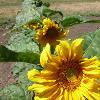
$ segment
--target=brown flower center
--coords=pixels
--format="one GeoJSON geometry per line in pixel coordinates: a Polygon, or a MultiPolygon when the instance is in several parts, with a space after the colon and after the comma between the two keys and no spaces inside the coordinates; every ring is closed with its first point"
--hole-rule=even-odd
{"type": "Polygon", "coordinates": [[[77,88],[80,84],[82,77],[83,73],[82,75],[82,69],[79,63],[80,62],[76,62],[70,61],[72,62],[63,62],[61,66],[60,67],[59,71],[58,72],[57,71],[58,77],[57,81],[59,85],[68,90],[73,90],[77,88]]]}
{"type": "Polygon", "coordinates": [[[54,27],[48,29],[46,34],[45,35],[46,39],[51,40],[49,41],[55,40],[59,37],[59,33],[58,29],[57,29],[54,27]]]}

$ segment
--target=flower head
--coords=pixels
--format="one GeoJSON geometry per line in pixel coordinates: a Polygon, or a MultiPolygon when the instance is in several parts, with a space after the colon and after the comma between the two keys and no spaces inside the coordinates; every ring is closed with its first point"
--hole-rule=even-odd
{"type": "Polygon", "coordinates": [[[38,29],[37,31],[36,38],[39,42],[40,44],[45,45],[47,44],[45,43],[48,43],[52,45],[54,45],[58,43],[57,39],[58,40],[59,40],[64,37],[65,37],[65,35],[69,32],[64,32],[59,26],[58,24],[57,24],[52,20],[48,18],[44,18],[46,19],[43,19],[42,25],[43,24],[42,28],[38,29]]]}
{"type": "Polygon", "coordinates": [[[38,70],[34,69],[28,72],[28,76],[29,80],[36,82],[31,86],[30,85],[28,89],[32,91],[35,91],[35,100],[85,100],[86,98],[89,100],[99,100],[100,98],[100,84],[97,82],[100,77],[100,61],[96,58],[98,57],[89,58],[91,59],[85,58],[83,56],[82,43],[82,39],[75,39],[70,45],[68,41],[60,41],[60,44],[56,46],[56,55],[51,54],[50,51],[50,46],[48,43],[45,48],[41,54],[40,61],[41,65],[44,69],[40,72],[38,70]]]}
{"type": "Polygon", "coordinates": [[[31,22],[26,24],[22,27],[29,29],[35,30],[39,28],[39,23],[33,22],[31,22]]]}

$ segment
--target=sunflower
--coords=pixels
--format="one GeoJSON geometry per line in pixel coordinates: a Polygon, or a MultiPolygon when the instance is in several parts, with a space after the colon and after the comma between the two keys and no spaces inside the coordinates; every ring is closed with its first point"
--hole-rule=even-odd
{"type": "Polygon", "coordinates": [[[26,24],[22,27],[29,29],[35,30],[39,28],[39,23],[33,22],[31,22],[26,24]]]}
{"type": "Polygon", "coordinates": [[[64,32],[58,24],[52,20],[48,18],[44,18],[46,19],[43,19],[42,24],[42,28],[38,29],[37,31],[36,38],[39,42],[40,44],[45,45],[47,44],[45,43],[50,43],[51,45],[55,45],[59,42],[56,40],[59,40],[64,37],[65,37],[68,32],[69,31],[65,32],[64,32]]]}
{"type": "Polygon", "coordinates": [[[28,73],[28,79],[34,82],[34,84],[33,85],[28,87],[28,90],[34,91],[35,93],[35,100],[87,100],[85,99],[92,100],[100,100],[100,85],[98,81],[98,80],[100,77],[100,62],[96,56],[95,56],[91,58],[84,58],[83,56],[82,43],[83,39],[80,38],[75,40],[71,43],[70,43],[67,41],[60,41],[60,44],[56,46],[56,51],[55,55],[51,54],[50,51],[50,46],[48,43],[41,54],[40,59],[40,63],[41,65],[44,69],[41,71],[39,71],[35,69],[30,70],[28,73]]]}

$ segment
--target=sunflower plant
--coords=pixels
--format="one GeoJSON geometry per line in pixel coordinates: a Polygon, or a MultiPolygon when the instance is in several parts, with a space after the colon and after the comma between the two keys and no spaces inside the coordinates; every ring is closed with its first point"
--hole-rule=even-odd
{"type": "Polygon", "coordinates": [[[100,77],[100,44],[99,46],[100,40],[100,30],[93,32],[86,33],[86,35],[76,38],[72,41],[68,36],[70,33],[69,27],[76,24],[94,22],[99,22],[99,20],[89,20],[84,18],[80,16],[63,16],[63,12],[53,10],[49,8],[50,4],[40,1],[42,0],[25,0],[22,4],[22,9],[18,14],[16,17],[16,23],[14,27],[11,31],[10,33],[11,37],[10,38],[5,45],[0,45],[0,61],[3,62],[16,62],[12,70],[12,73],[17,82],[13,83],[12,83],[5,87],[0,89],[0,100],[88,100],[99,100],[100,96],[100,81],[99,83],[100,77]]]}

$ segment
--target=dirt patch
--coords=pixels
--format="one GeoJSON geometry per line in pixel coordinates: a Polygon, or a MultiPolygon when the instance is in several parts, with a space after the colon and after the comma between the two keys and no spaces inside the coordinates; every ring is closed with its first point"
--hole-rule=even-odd
{"type": "Polygon", "coordinates": [[[3,87],[11,83],[15,82],[15,80],[12,75],[11,73],[11,69],[12,69],[14,63],[10,62],[8,63],[0,63],[0,87],[3,87]]]}
{"type": "Polygon", "coordinates": [[[85,24],[81,24],[75,25],[69,28],[70,31],[68,36],[73,39],[80,36],[85,34],[89,32],[93,32],[97,30],[98,29],[100,29],[100,24],[98,23],[93,23],[95,24],[91,23],[87,23],[85,24]]]}
{"type": "Polygon", "coordinates": [[[10,17],[16,16],[19,10],[20,10],[20,6],[8,6],[4,7],[0,7],[0,16],[7,17],[9,18],[10,17]]]}
{"type": "Polygon", "coordinates": [[[78,3],[76,2],[74,3],[53,3],[51,6],[52,10],[53,9],[59,10],[65,12],[65,14],[69,14],[67,15],[75,13],[79,13],[83,14],[92,12],[97,13],[95,12],[100,12],[100,2],[90,2],[92,3],[88,2],[81,2],[83,3],[79,2],[78,3]]]}

